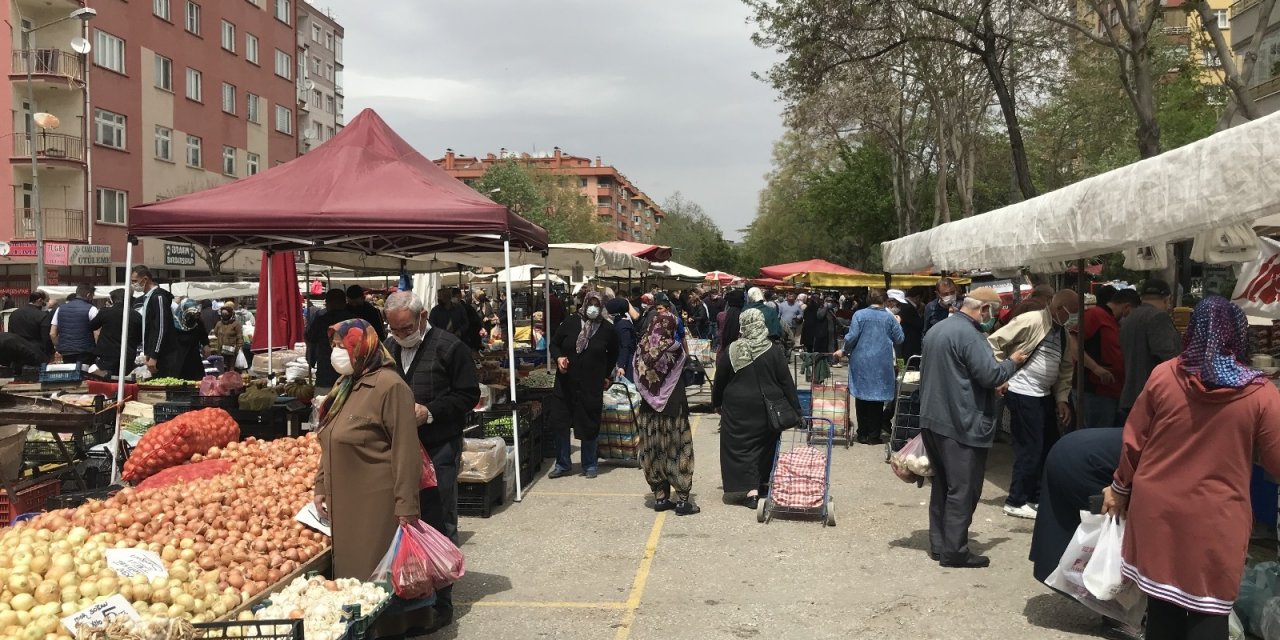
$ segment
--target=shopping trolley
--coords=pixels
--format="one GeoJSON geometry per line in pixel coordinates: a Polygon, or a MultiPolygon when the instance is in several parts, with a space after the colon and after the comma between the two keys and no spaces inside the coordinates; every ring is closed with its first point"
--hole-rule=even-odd
{"type": "Polygon", "coordinates": [[[766,493],[760,500],[757,507],[757,522],[767,523],[777,514],[819,516],[824,526],[835,526],[836,520],[830,494],[831,461],[836,430],[832,420],[805,416],[803,426],[782,433],[776,448],[766,493]],[[825,445],[813,446],[815,441],[825,445]]]}
{"type": "Polygon", "coordinates": [[[894,452],[898,451],[912,438],[920,433],[920,390],[921,356],[915,355],[907,360],[897,378],[897,389],[895,403],[895,410],[890,438],[886,442],[885,457],[886,463],[894,452]]]}

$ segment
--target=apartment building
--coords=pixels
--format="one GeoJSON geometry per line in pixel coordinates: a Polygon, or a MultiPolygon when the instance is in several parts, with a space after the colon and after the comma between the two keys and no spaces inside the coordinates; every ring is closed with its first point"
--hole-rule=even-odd
{"type": "MultiPolygon", "coordinates": [[[[0,84],[13,113],[0,135],[11,139],[9,181],[14,196],[0,207],[0,252],[0,290],[22,295],[36,283],[35,233],[37,217],[43,222],[47,284],[93,283],[103,285],[128,282],[124,267],[127,207],[200,190],[261,171],[297,156],[296,7],[287,0],[9,0],[10,29],[0,35],[12,52],[9,82],[0,84]],[[97,12],[86,21],[65,18],[85,4],[97,12]],[[31,165],[33,146],[38,165],[38,192],[31,165]]],[[[135,263],[145,263],[172,279],[205,269],[191,247],[144,239],[135,252],[135,263]]]]}
{"type": "Polygon", "coordinates": [[[596,208],[598,222],[608,226],[616,239],[647,243],[652,241],[665,215],[656,203],[615,167],[604,164],[600,157],[591,158],[566,154],[558,146],[551,153],[535,154],[514,154],[502,148],[498,154],[489,153],[483,157],[458,155],[451,149],[447,150],[445,157],[433,161],[454,177],[470,184],[477,180],[495,163],[513,159],[556,174],[573,176],[583,194],[596,208]]]}
{"type": "MultiPolygon", "coordinates": [[[[1250,93],[1261,113],[1266,114],[1280,110],[1280,3],[1270,17],[1258,51],[1258,58],[1252,77],[1244,79],[1249,87],[1250,93]]],[[[1230,6],[1231,33],[1229,39],[1238,59],[1251,46],[1258,23],[1260,11],[1260,0],[1240,0],[1230,6]]]]}
{"type": "Polygon", "coordinates": [[[342,84],[343,70],[343,28],[329,13],[321,11],[303,0],[299,0],[297,11],[298,107],[298,152],[304,153],[330,139],[344,127],[344,97],[342,84]]]}
{"type": "MultiPolygon", "coordinates": [[[[1203,81],[1207,83],[1224,83],[1223,67],[1217,52],[1194,4],[1186,0],[1142,0],[1144,7],[1158,1],[1160,14],[1155,31],[1152,35],[1161,37],[1166,42],[1184,49],[1189,57],[1203,72],[1203,81]]],[[[1099,3],[1096,10],[1091,0],[1076,0],[1076,17],[1099,37],[1110,31],[1120,38],[1127,38],[1121,20],[1121,0],[1111,0],[1099,3]]],[[[1208,0],[1208,4],[1217,25],[1227,39],[1231,39],[1231,25],[1232,0],[1208,0]]]]}

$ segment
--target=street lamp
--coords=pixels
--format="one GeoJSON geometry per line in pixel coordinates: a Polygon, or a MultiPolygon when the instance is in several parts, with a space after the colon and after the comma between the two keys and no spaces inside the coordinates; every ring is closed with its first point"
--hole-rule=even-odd
{"type": "MultiPolygon", "coordinates": [[[[33,220],[35,227],[35,248],[37,264],[37,289],[46,283],[46,271],[44,251],[44,239],[43,216],[40,194],[38,159],[38,152],[35,140],[35,103],[33,85],[33,73],[36,63],[36,51],[33,35],[36,31],[68,20],[77,19],[87,22],[98,14],[95,9],[85,7],[74,10],[67,16],[42,25],[22,30],[27,51],[26,89],[28,102],[32,113],[32,126],[27,138],[30,155],[32,174],[32,190],[33,220]]],[[[57,125],[57,118],[46,119],[47,123],[57,125]]],[[[87,145],[88,141],[84,139],[83,143],[87,145]]]]}

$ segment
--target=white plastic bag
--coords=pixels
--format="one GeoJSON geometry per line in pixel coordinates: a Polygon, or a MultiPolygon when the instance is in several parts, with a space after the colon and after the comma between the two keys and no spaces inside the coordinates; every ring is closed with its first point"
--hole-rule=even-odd
{"type": "Polygon", "coordinates": [[[1125,586],[1126,581],[1122,573],[1122,549],[1125,526],[1124,521],[1109,515],[1104,517],[1096,547],[1092,557],[1083,571],[1083,581],[1091,594],[1101,600],[1112,600],[1125,586]]]}
{"type": "Polygon", "coordinates": [[[1132,582],[1126,583],[1124,588],[1110,600],[1101,600],[1094,596],[1084,584],[1083,573],[1095,552],[1105,517],[1081,511],[1081,522],[1055,570],[1046,581],[1046,585],[1072,597],[1088,608],[1106,617],[1134,627],[1140,625],[1146,609],[1146,596],[1132,582]]]}
{"type": "Polygon", "coordinates": [[[1232,610],[1229,617],[1229,640],[1246,640],[1246,636],[1243,624],[1235,610],[1232,610]]]}
{"type": "Polygon", "coordinates": [[[1263,608],[1260,626],[1261,635],[1266,640],[1280,640],[1280,597],[1274,597],[1267,601],[1263,608]]]}

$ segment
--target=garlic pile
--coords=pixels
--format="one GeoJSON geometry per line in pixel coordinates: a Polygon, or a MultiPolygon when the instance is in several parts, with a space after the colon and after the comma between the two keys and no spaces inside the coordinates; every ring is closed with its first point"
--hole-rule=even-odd
{"type": "Polygon", "coordinates": [[[304,636],[309,640],[336,640],[344,635],[350,620],[344,617],[343,606],[358,605],[361,616],[367,616],[377,611],[389,597],[389,593],[380,586],[353,579],[326,580],[319,576],[297,578],[285,588],[270,597],[270,605],[253,613],[257,620],[267,620],[304,619],[304,636]]]}

